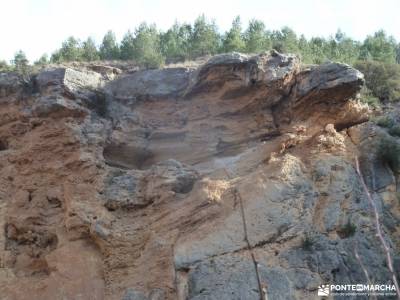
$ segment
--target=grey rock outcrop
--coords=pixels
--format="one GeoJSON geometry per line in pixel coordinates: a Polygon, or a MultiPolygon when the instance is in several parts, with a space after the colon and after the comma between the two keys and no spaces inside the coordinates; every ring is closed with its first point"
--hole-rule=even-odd
{"type": "Polygon", "coordinates": [[[192,189],[195,181],[198,179],[199,175],[195,170],[177,161],[171,159],[157,164],[152,167],[148,170],[142,171],[130,170],[128,171],[116,169],[111,171],[105,183],[106,188],[104,195],[106,200],[105,205],[109,210],[115,210],[120,208],[127,209],[131,209],[144,207],[164,197],[169,194],[184,194],[189,193],[192,189]]]}
{"type": "MultiPolygon", "coordinates": [[[[293,157],[288,157],[282,168],[283,172],[270,175],[286,180],[266,180],[261,186],[253,183],[260,174],[254,174],[237,186],[239,193],[246,195],[242,200],[244,204],[244,216],[248,220],[247,229],[248,240],[253,247],[274,242],[279,239],[296,235],[306,226],[302,223],[308,209],[313,206],[316,200],[313,192],[311,183],[301,169],[300,162],[293,157]],[[290,167],[289,173],[286,173],[288,164],[290,167]]],[[[216,220],[213,230],[209,231],[201,228],[199,230],[202,234],[195,232],[188,236],[182,236],[178,242],[175,251],[175,263],[178,268],[184,268],[204,259],[247,248],[245,241],[241,210],[236,210],[222,220],[216,220]]],[[[205,229],[210,224],[204,224],[205,229]]]]}
{"type": "MultiPolygon", "coordinates": [[[[195,300],[205,299],[238,300],[243,299],[256,300],[260,299],[258,287],[258,280],[256,276],[254,263],[249,257],[237,255],[228,255],[221,256],[199,263],[194,269],[189,272],[189,299],[197,299],[195,300]]],[[[295,299],[293,290],[291,284],[284,271],[278,268],[270,268],[260,265],[260,278],[266,283],[268,299],[295,299]]]]}
{"type": "Polygon", "coordinates": [[[40,117],[51,117],[55,118],[66,117],[82,117],[90,113],[89,111],[82,106],[74,102],[59,96],[42,96],[35,102],[30,111],[33,116],[40,117]]]}
{"type": "Polygon", "coordinates": [[[148,300],[148,298],[141,292],[135,290],[131,288],[128,288],[125,294],[121,300],[148,300]]]}
{"type": "Polygon", "coordinates": [[[192,70],[185,68],[167,68],[160,70],[147,70],[137,71],[132,74],[123,76],[109,84],[106,89],[114,98],[127,103],[128,104],[135,104],[135,101],[164,98],[177,98],[183,93],[188,84],[190,75],[192,70]]]}
{"type": "Polygon", "coordinates": [[[246,96],[255,99],[263,99],[269,107],[274,104],[284,95],[289,91],[290,87],[289,83],[294,74],[298,73],[299,65],[299,59],[295,56],[287,55],[283,55],[273,51],[272,54],[267,53],[257,56],[249,56],[238,53],[224,54],[218,55],[212,58],[195,72],[187,91],[186,97],[192,96],[201,93],[207,93],[216,92],[226,99],[246,96]]]}
{"type": "Polygon", "coordinates": [[[40,91],[44,92],[50,90],[52,92],[59,90],[63,90],[66,94],[71,95],[78,97],[98,88],[102,86],[102,78],[100,74],[95,72],[87,71],[79,71],[69,68],[57,68],[53,69],[49,69],[39,73],[36,79],[37,84],[40,91]]]}
{"type": "Polygon", "coordinates": [[[21,76],[17,74],[13,73],[0,73],[0,97],[5,97],[19,91],[23,88],[23,80],[21,76]]]}
{"type": "Polygon", "coordinates": [[[314,66],[304,70],[300,73],[298,83],[294,92],[295,103],[309,100],[305,96],[312,96],[316,98],[325,98],[331,101],[345,101],[353,96],[357,93],[364,82],[364,77],[362,73],[345,64],[335,63],[326,63],[319,66],[314,66]],[[333,88],[336,92],[328,95],[332,90],[333,88]]]}
{"type": "Polygon", "coordinates": [[[138,185],[139,177],[137,174],[130,172],[130,173],[118,170],[112,170],[106,180],[106,188],[104,194],[106,199],[105,206],[106,207],[111,210],[115,210],[119,208],[130,208],[144,206],[149,203],[140,200],[144,200],[138,197],[138,185]]]}
{"type": "Polygon", "coordinates": [[[289,123],[294,120],[318,120],[321,114],[326,118],[332,119],[324,122],[335,124],[338,129],[346,128],[364,122],[368,120],[368,116],[357,107],[353,108],[349,100],[355,99],[364,82],[364,78],[363,74],[347,65],[338,63],[328,63],[320,65],[308,67],[301,70],[296,77],[296,82],[293,86],[290,94],[274,107],[276,114],[276,121],[281,124],[289,123]]]}

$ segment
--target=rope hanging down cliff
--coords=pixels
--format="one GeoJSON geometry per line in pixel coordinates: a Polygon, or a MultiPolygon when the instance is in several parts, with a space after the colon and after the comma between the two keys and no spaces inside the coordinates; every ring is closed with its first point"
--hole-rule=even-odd
{"type": "Polygon", "coordinates": [[[369,201],[375,220],[377,235],[381,243],[383,249],[386,255],[386,262],[392,278],[394,284],[396,288],[397,298],[400,299],[400,287],[396,275],[393,265],[393,261],[388,243],[386,242],[383,231],[381,226],[379,213],[375,202],[372,197],[366,184],[363,176],[361,172],[358,158],[356,155],[355,159],[356,165],[356,171],[358,175],[361,182],[362,187],[369,201]]]}
{"type": "MultiPolygon", "coordinates": [[[[258,268],[258,263],[253,252],[253,248],[250,243],[248,238],[247,223],[244,210],[243,201],[241,196],[236,186],[233,190],[233,194],[235,199],[235,204],[237,200],[239,202],[241,218],[242,218],[242,222],[244,234],[244,240],[246,244],[246,247],[249,252],[254,265],[256,278],[257,280],[258,287],[260,298],[260,300],[268,300],[267,298],[266,285],[263,286],[260,276],[258,268]]],[[[232,179],[227,169],[225,167],[224,169],[225,173],[226,173],[228,178],[232,179]]]]}

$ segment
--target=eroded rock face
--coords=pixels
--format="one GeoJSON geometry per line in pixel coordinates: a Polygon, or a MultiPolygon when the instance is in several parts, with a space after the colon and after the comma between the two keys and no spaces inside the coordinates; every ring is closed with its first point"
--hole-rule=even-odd
{"type": "Polygon", "coordinates": [[[185,68],[170,68],[172,69],[156,70],[138,71],[132,74],[123,76],[117,80],[111,82],[108,87],[108,91],[112,94],[112,96],[120,101],[130,102],[134,102],[151,98],[168,98],[179,97],[188,85],[189,77],[192,71],[192,70],[185,68]]]}
{"type": "Polygon", "coordinates": [[[271,106],[281,99],[281,97],[287,93],[292,83],[293,75],[297,73],[299,68],[299,60],[296,56],[286,55],[282,55],[276,52],[257,56],[249,56],[238,53],[224,54],[215,56],[197,70],[192,77],[191,84],[186,92],[186,96],[192,96],[196,94],[213,92],[219,95],[223,99],[233,99],[245,96],[250,100],[264,100],[265,105],[271,106]]]}
{"type": "Polygon", "coordinates": [[[77,71],[73,69],[67,68],[57,68],[43,71],[36,76],[36,83],[41,91],[42,93],[47,92],[54,92],[54,91],[62,88],[67,95],[76,93],[78,97],[80,93],[84,94],[84,93],[97,88],[101,86],[102,81],[102,77],[99,73],[87,71],[77,71]]]}
{"type": "Polygon", "coordinates": [[[346,65],[333,63],[305,68],[296,56],[272,52],[254,56],[233,53],[216,56],[196,68],[168,68],[160,70],[142,70],[128,75],[112,68],[93,66],[85,69],[57,68],[43,71],[30,81],[11,74],[0,76],[0,227],[0,294],[9,299],[119,299],[260,299],[260,293],[266,292],[269,299],[313,299],[320,284],[345,284],[366,282],[361,265],[365,267],[373,283],[388,283],[390,275],[384,264],[385,257],[376,236],[369,205],[354,169],[354,156],[359,154],[368,185],[377,190],[376,199],[381,213],[385,215],[385,234],[397,263],[398,257],[400,210],[396,197],[395,174],[371,154],[376,128],[372,125],[355,125],[367,121],[369,109],[357,101],[356,96],[363,82],[362,74],[346,65]]]}
{"type": "Polygon", "coordinates": [[[23,79],[17,74],[4,73],[0,73],[0,95],[1,97],[5,97],[9,95],[17,92],[22,90],[23,88],[23,79]]]}

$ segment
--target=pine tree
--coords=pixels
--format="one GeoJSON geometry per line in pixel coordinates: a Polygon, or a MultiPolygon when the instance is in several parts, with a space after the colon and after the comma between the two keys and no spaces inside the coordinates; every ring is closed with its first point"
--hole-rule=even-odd
{"type": "Polygon", "coordinates": [[[22,50],[20,50],[16,52],[12,61],[12,65],[14,66],[15,71],[22,74],[26,74],[28,72],[29,68],[29,62],[25,54],[22,50]]]}
{"type": "Polygon", "coordinates": [[[298,41],[298,55],[299,53],[302,61],[302,62],[307,63],[312,63],[312,57],[309,45],[309,43],[305,37],[304,35],[301,35],[298,41]]]}
{"type": "Polygon", "coordinates": [[[324,38],[316,37],[318,38],[312,38],[309,42],[309,49],[310,53],[311,63],[317,64],[321,64],[327,60],[327,56],[325,55],[326,41],[324,38]]]}
{"type": "Polygon", "coordinates": [[[61,49],[60,48],[61,56],[64,61],[79,61],[81,58],[81,56],[80,41],[72,36],[67,39],[67,40],[63,42],[61,49]]]}
{"type": "Polygon", "coordinates": [[[284,53],[297,53],[298,51],[298,45],[297,36],[295,32],[290,28],[286,26],[279,31],[277,31],[273,32],[272,37],[272,48],[273,48],[279,52],[284,53]]]}
{"type": "Polygon", "coordinates": [[[161,53],[160,42],[160,36],[155,26],[156,25],[147,25],[146,23],[142,23],[135,31],[135,37],[133,43],[134,48],[133,57],[139,65],[143,66],[147,68],[151,68],[158,67],[164,64],[165,59],[161,53]]]}
{"type": "Polygon", "coordinates": [[[195,20],[192,32],[190,39],[190,47],[191,45],[190,54],[191,58],[195,58],[201,56],[217,53],[220,47],[220,37],[215,22],[209,22],[203,14],[195,20]]]}
{"type": "Polygon", "coordinates": [[[131,60],[135,58],[135,47],[134,43],[135,39],[131,31],[128,31],[124,36],[121,42],[120,47],[120,58],[124,60],[131,60]]]}
{"type": "Polygon", "coordinates": [[[105,35],[103,39],[102,43],[100,46],[100,58],[103,60],[112,60],[119,59],[119,49],[117,44],[115,35],[112,31],[108,31],[105,35]]]}
{"type": "Polygon", "coordinates": [[[252,19],[249,23],[249,25],[244,35],[244,39],[246,44],[246,52],[251,53],[258,53],[269,49],[270,47],[270,42],[267,38],[265,27],[264,23],[261,21],[252,19]]]}
{"type": "Polygon", "coordinates": [[[245,50],[245,43],[243,39],[241,23],[240,16],[238,16],[233,20],[231,29],[226,33],[223,39],[222,44],[223,51],[226,52],[238,51],[240,52],[245,50]]]}
{"type": "Polygon", "coordinates": [[[37,66],[44,66],[48,64],[49,62],[48,56],[47,54],[43,54],[39,59],[34,62],[34,65],[37,66]]]}
{"type": "Polygon", "coordinates": [[[161,35],[161,51],[168,61],[174,62],[188,60],[190,47],[189,45],[190,41],[189,41],[191,34],[192,30],[191,25],[187,24],[180,25],[179,23],[175,22],[174,24],[168,31],[161,35]]]}
{"type": "Polygon", "coordinates": [[[82,59],[86,61],[94,61],[99,59],[100,58],[99,53],[95,44],[94,40],[90,37],[88,37],[86,41],[83,42],[82,47],[82,59]]]}
{"type": "Polygon", "coordinates": [[[372,36],[368,36],[365,40],[361,47],[362,54],[360,58],[365,60],[369,55],[373,59],[377,61],[388,63],[396,63],[396,43],[393,37],[389,36],[382,30],[381,30],[377,32],[372,36]]]}

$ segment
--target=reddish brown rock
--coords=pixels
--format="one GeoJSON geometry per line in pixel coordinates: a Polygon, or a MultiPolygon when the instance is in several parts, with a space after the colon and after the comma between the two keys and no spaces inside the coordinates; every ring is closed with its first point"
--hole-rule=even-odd
{"type": "MultiPolygon", "coordinates": [[[[168,68],[160,70],[145,70],[127,74],[101,67],[47,69],[37,76],[38,91],[22,94],[18,79],[1,77],[4,86],[0,103],[0,225],[4,230],[0,231],[0,294],[9,299],[201,299],[205,297],[223,299],[259,299],[259,290],[252,256],[258,261],[261,284],[266,287],[270,300],[281,294],[287,299],[314,298],[317,285],[329,282],[363,282],[364,274],[354,259],[354,242],[363,256],[381,262],[383,255],[373,236],[374,220],[367,214],[368,207],[352,164],[357,147],[343,129],[365,121],[368,110],[357,102],[356,95],[362,84],[362,74],[348,66],[334,63],[304,68],[297,57],[273,52],[251,57],[235,53],[217,56],[197,68],[168,68]],[[343,228],[349,219],[359,228],[353,236],[343,236],[343,228]],[[302,249],[303,237],[313,234],[312,251],[302,249]]],[[[366,263],[369,273],[384,281],[388,275],[382,264],[366,263]]],[[[394,244],[398,242],[396,234],[387,234],[394,244]]],[[[389,198],[387,187],[385,202],[395,205],[389,198]]]]}

